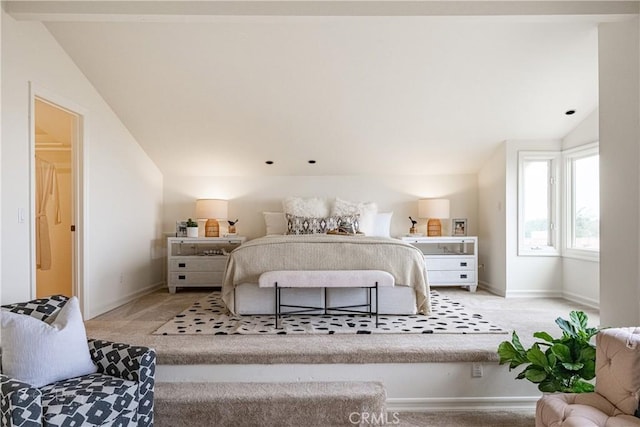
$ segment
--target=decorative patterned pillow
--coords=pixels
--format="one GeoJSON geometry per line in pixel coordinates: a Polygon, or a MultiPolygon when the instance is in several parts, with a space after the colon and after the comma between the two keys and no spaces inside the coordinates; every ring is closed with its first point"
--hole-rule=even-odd
{"type": "Polygon", "coordinates": [[[322,234],[326,234],[328,230],[336,229],[338,222],[336,217],[311,217],[297,216],[289,214],[286,214],[287,220],[287,234],[292,235],[322,234]]]}
{"type": "Polygon", "coordinates": [[[373,202],[351,202],[336,197],[331,214],[333,216],[346,216],[359,215],[359,230],[368,236],[374,234],[375,218],[377,211],[377,205],[373,202]]]}

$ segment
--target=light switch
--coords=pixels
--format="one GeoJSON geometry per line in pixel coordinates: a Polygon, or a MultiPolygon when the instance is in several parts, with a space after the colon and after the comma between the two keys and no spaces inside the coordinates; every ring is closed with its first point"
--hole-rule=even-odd
{"type": "Polygon", "coordinates": [[[24,208],[18,208],[18,223],[24,223],[25,221],[25,213],[24,208]]]}

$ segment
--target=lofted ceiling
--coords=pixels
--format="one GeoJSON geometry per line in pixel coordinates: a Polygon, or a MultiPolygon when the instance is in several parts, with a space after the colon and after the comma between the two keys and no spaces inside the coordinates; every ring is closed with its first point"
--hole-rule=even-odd
{"type": "Polygon", "coordinates": [[[276,16],[266,14],[262,16],[215,16],[204,20],[167,17],[160,19],[87,19],[71,16],[64,19],[43,19],[48,29],[89,79],[163,173],[171,175],[214,176],[257,175],[312,175],[443,174],[476,173],[502,141],[518,139],[561,139],[598,106],[598,17],[566,16],[552,18],[513,16],[276,16]],[[573,116],[564,115],[570,109],[577,110],[573,116]]]}

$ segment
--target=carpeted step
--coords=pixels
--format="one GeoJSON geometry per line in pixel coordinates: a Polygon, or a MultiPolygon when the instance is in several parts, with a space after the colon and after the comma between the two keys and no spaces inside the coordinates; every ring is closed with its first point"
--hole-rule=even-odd
{"type": "Polygon", "coordinates": [[[295,426],[357,426],[362,418],[381,417],[385,409],[386,393],[382,384],[378,382],[302,382],[300,383],[157,383],[155,394],[155,427],[240,426],[276,426],[280,427],[295,426]]]}

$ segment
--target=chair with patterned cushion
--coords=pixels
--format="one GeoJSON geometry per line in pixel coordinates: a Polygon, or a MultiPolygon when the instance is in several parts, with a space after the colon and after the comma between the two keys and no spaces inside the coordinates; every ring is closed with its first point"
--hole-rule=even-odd
{"type": "MultiPolygon", "coordinates": [[[[92,361],[97,367],[96,373],[59,381],[37,388],[0,373],[0,394],[1,426],[141,426],[153,426],[154,385],[156,356],[154,349],[144,347],[93,339],[88,339],[89,352],[92,361]]],[[[23,303],[2,306],[2,310],[31,316],[44,321],[52,320],[67,302],[67,297],[58,295],[23,303]]]]}
{"type": "Polygon", "coordinates": [[[627,327],[601,330],[596,337],[596,378],[595,393],[558,393],[546,394],[537,402],[535,423],[536,427],[557,427],[561,426],[574,427],[627,427],[640,426],[640,421],[638,408],[640,395],[640,328],[627,327]]]}

